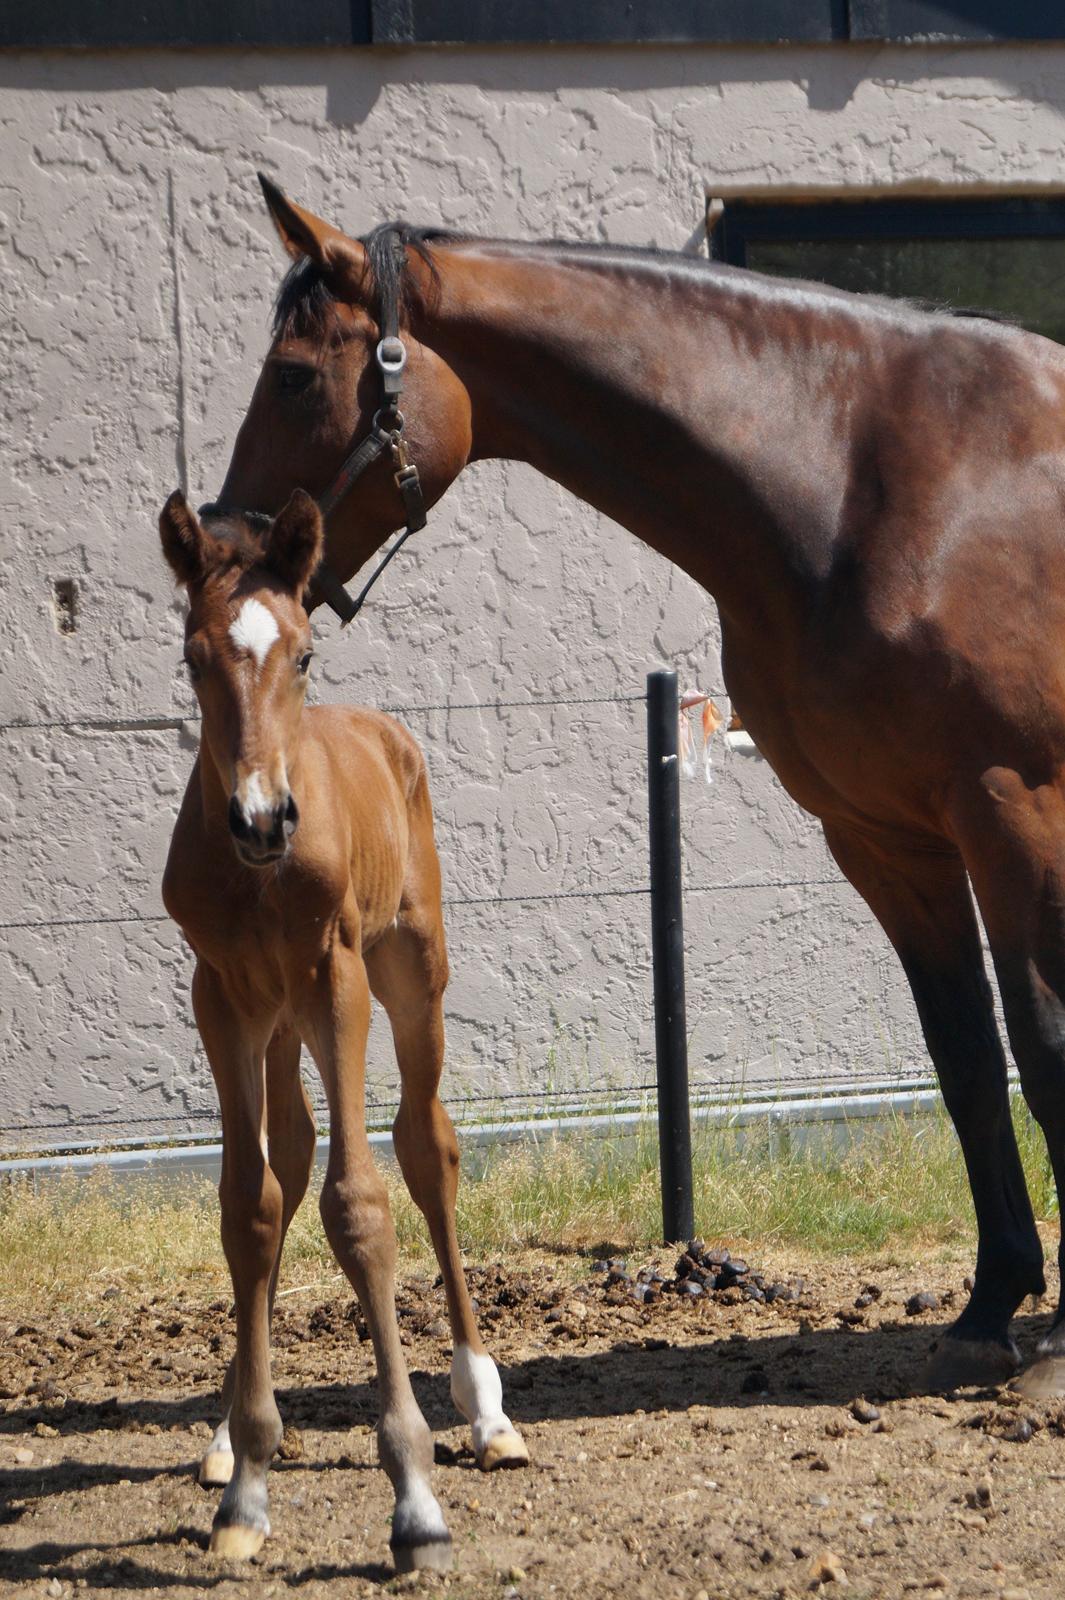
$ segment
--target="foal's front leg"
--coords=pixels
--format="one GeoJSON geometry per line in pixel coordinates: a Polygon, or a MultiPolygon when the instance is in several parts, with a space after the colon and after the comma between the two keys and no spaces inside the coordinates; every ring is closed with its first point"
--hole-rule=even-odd
{"type": "Polygon", "coordinates": [[[264,1099],[264,1056],[275,1019],[245,1017],[232,1005],[216,972],[200,961],[193,982],[194,1011],[218,1091],[223,1125],[223,1161],[220,1188],[222,1242],[233,1281],[237,1340],[229,1424],[235,1465],[214,1518],[210,1547],[215,1554],[243,1558],[256,1554],[270,1530],[267,1508],[267,1470],[283,1431],[272,1388],[269,1349],[269,1288],[281,1241],[282,1192],[263,1151],[264,1099]]]}
{"type": "Polygon", "coordinates": [[[320,1069],[330,1108],[330,1154],[320,1205],[325,1230],[338,1261],[355,1290],[373,1341],[381,1401],[378,1437],[380,1458],[396,1494],[390,1544],[397,1571],[404,1572],[424,1567],[446,1572],[451,1565],[451,1537],[429,1483],[434,1456],[432,1435],[414,1396],[402,1350],[395,1305],[396,1240],[385,1188],[373,1161],[365,1128],[364,1074],[371,999],[362,956],[337,946],[323,966],[318,986],[301,1021],[307,1042],[320,1069]]]}
{"type": "MultiPolygon", "coordinates": [[[[300,1076],[301,1039],[291,1026],[282,1023],[276,1030],[266,1051],[266,1073],[268,1160],[282,1190],[281,1236],[268,1294],[271,1320],[285,1236],[307,1188],[314,1163],[317,1125],[300,1076]]],[[[222,1417],[200,1462],[197,1479],[204,1487],[222,1487],[231,1480],[234,1464],[229,1422],[236,1375],[235,1355],[228,1367],[222,1387],[222,1417]]]]}

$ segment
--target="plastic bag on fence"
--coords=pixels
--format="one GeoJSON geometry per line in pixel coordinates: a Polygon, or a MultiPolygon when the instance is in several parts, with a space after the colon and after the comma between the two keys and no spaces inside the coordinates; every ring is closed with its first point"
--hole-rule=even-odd
{"type": "Polygon", "coordinates": [[[682,775],[687,778],[696,778],[699,766],[696,753],[696,742],[690,714],[696,706],[702,705],[701,726],[703,741],[702,771],[706,782],[712,784],[712,741],[714,736],[724,724],[724,717],[709,695],[697,692],[682,695],[680,699],[678,746],[682,775]]]}

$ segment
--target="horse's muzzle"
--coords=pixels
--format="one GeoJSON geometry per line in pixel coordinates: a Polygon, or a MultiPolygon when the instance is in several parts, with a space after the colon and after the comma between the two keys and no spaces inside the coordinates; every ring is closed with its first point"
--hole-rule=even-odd
{"type": "Polygon", "coordinates": [[[258,867],[275,863],[285,855],[298,825],[299,813],[294,797],[289,795],[271,811],[259,811],[249,816],[235,794],[230,800],[228,815],[229,827],[238,856],[245,864],[258,867]]]}

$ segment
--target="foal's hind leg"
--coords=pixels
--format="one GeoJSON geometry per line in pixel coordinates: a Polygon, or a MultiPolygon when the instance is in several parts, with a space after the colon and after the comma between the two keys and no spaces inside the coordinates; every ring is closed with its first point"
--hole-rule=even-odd
{"type": "MultiPolygon", "coordinates": [[[[282,1190],[281,1240],[269,1287],[270,1310],[272,1314],[284,1241],[290,1223],[306,1191],[314,1161],[316,1138],[314,1116],[299,1073],[300,1038],[288,1023],[278,1027],[266,1052],[267,1133],[269,1162],[282,1190]]],[[[236,1374],[236,1356],[230,1360],[223,1383],[221,1399],[223,1416],[199,1465],[198,1482],[207,1487],[223,1487],[232,1477],[234,1460],[228,1422],[236,1374]]]]}
{"type": "Polygon", "coordinates": [[[357,1295],[373,1341],[381,1401],[378,1440],[380,1457],[396,1495],[390,1543],[398,1572],[426,1567],[444,1571],[450,1566],[452,1540],[430,1486],[433,1452],[432,1436],[411,1388],[399,1334],[394,1295],[396,1243],[385,1187],[372,1159],[365,1128],[364,1071],[371,1001],[362,956],[338,943],[321,966],[316,989],[299,1021],[321,1072],[329,1103],[331,1124],[329,1160],[320,1202],[322,1218],[331,1246],[357,1295]]]}
{"type": "Polygon", "coordinates": [[[402,1082],[401,1102],[393,1131],[395,1149],[409,1191],[425,1217],[442,1274],[453,1338],[451,1389],[454,1402],[471,1427],[474,1455],[483,1470],[524,1465],[530,1460],[526,1444],[503,1411],[501,1382],[495,1363],[482,1344],[464,1276],[454,1219],[460,1155],[451,1119],[438,1098],[444,1048],[442,996],[448,973],[442,924],[431,906],[415,925],[407,912],[368,955],[367,968],[373,990],[389,1014],[402,1082]]]}
{"type": "MultiPolygon", "coordinates": [[[[970,801],[961,826],[973,844],[966,857],[992,949],[1011,1044],[1026,1101],[1044,1133],[1060,1201],[1065,1192],[1065,795],[1049,787],[1032,789],[1016,774],[1000,770],[986,776],[981,793],[970,801]]],[[[1063,1286],[1052,1328],[1040,1344],[1037,1359],[1016,1385],[1033,1399],[1065,1396],[1065,1233],[1057,1252],[1063,1286]]]]}
{"type": "Polygon", "coordinates": [[[975,1205],[979,1233],[975,1285],[970,1301],[936,1351],[925,1378],[930,1388],[1002,1381],[1016,1370],[1019,1358],[1008,1329],[1012,1317],[1025,1295],[1043,1291],[1042,1255],[1011,1122],[1005,1060],[995,1021],[973,906],[961,859],[955,851],[919,850],[889,843],[881,849],[853,833],[826,826],[826,838],[839,865],[873,910],[899,955],[914,995],[925,1038],[964,1154],[975,1205]]]}

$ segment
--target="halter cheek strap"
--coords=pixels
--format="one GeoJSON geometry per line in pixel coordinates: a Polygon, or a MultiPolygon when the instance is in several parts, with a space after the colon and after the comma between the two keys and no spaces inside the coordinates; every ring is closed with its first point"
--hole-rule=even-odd
{"type": "Polygon", "coordinates": [[[312,591],[338,615],[345,626],[357,615],[375,582],[410,535],[426,526],[426,513],[418,469],[411,459],[403,434],[405,420],[399,407],[408,352],[399,334],[398,305],[393,297],[387,295],[381,309],[381,336],[374,355],[381,377],[382,404],[374,417],[370,433],[350,452],[318,503],[324,522],[361,475],[388,450],[391,454],[394,480],[403,502],[405,527],[384,555],[357,597],[353,600],[332,568],[323,559],[312,580],[312,591]]]}

